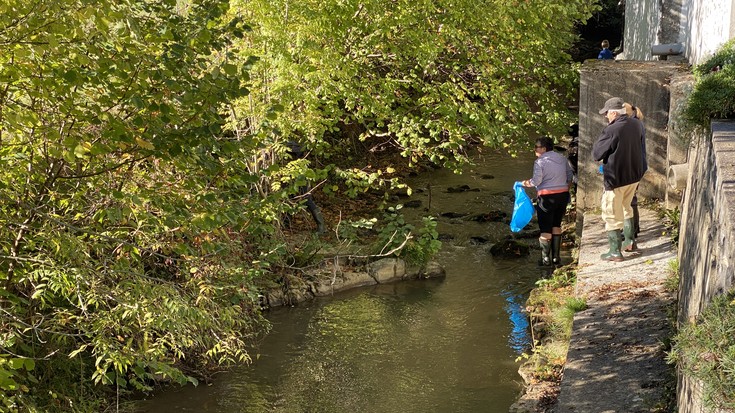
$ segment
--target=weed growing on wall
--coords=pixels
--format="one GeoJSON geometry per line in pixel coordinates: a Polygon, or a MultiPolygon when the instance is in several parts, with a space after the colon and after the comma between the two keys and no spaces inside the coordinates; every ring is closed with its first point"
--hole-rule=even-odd
{"type": "Polygon", "coordinates": [[[668,356],[668,361],[676,364],[683,372],[692,377],[701,380],[706,404],[711,407],[721,409],[735,409],[735,291],[715,298],[694,323],[683,326],[675,337],[672,349],[668,356]]]}
{"type": "Polygon", "coordinates": [[[539,280],[530,295],[526,307],[531,323],[533,346],[530,353],[525,353],[519,357],[518,361],[524,360],[535,380],[542,381],[557,381],[561,379],[561,374],[566,358],[574,313],[586,309],[586,301],[574,295],[574,285],[576,281],[576,269],[572,266],[567,266],[555,270],[551,277],[539,280]]]}
{"type": "Polygon", "coordinates": [[[681,213],[680,208],[676,207],[672,209],[660,209],[658,213],[659,217],[663,222],[666,229],[665,235],[669,235],[671,239],[674,246],[678,246],[679,239],[680,233],[680,223],[681,213]]]}
{"type": "Polygon", "coordinates": [[[710,119],[730,119],[735,118],[735,39],[726,43],[708,60],[693,69],[696,81],[692,92],[687,101],[682,114],[683,127],[693,129],[709,129],[710,119]]]}

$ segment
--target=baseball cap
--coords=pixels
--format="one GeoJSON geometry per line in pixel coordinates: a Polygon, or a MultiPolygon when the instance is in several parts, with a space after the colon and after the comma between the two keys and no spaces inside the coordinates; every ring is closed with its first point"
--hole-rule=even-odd
{"type": "Polygon", "coordinates": [[[612,97],[606,101],[604,106],[601,110],[600,108],[599,114],[604,114],[609,111],[612,110],[622,110],[624,102],[622,98],[618,97],[612,97]]]}

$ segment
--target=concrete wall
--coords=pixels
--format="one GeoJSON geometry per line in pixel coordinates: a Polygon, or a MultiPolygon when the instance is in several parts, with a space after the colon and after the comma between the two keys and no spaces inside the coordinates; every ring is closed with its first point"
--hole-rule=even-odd
{"type": "Polygon", "coordinates": [[[735,8],[732,0],[688,0],[689,4],[686,11],[686,27],[687,39],[685,43],[686,49],[685,53],[691,63],[696,64],[702,63],[710,56],[724,43],[735,35],[735,8]]]}
{"type": "Polygon", "coordinates": [[[735,37],[735,8],[733,0],[637,0],[635,1],[626,1],[624,37],[624,52],[617,58],[627,60],[655,60],[659,58],[651,54],[651,44],[682,43],[685,49],[684,56],[690,63],[697,64],[702,62],[730,38],[735,37]]]}
{"type": "Polygon", "coordinates": [[[599,164],[592,159],[591,153],[592,145],[608,122],[598,111],[610,97],[617,96],[641,108],[644,114],[644,124],[646,128],[647,156],[649,168],[638,189],[639,198],[664,200],[667,192],[668,150],[668,128],[670,97],[669,86],[671,79],[685,69],[684,65],[664,61],[636,62],[613,60],[588,60],[582,65],[580,82],[579,149],[579,181],[577,199],[577,208],[582,211],[599,207],[603,189],[601,176],[597,171],[599,164]]]}
{"type": "Polygon", "coordinates": [[[625,1],[625,21],[623,39],[623,53],[618,56],[617,59],[628,60],[652,60],[651,49],[651,44],[658,44],[657,35],[659,28],[661,13],[660,0],[635,0],[635,1],[625,1]]]}
{"type": "MultiPolygon", "coordinates": [[[[688,163],[690,167],[689,176],[682,206],[679,251],[680,281],[678,321],[682,323],[693,321],[715,296],[732,289],[735,283],[735,243],[731,240],[735,231],[735,121],[712,122],[711,136],[698,137],[696,144],[689,150],[688,163]]],[[[701,396],[697,383],[686,377],[679,377],[679,413],[702,413],[701,396]]]]}

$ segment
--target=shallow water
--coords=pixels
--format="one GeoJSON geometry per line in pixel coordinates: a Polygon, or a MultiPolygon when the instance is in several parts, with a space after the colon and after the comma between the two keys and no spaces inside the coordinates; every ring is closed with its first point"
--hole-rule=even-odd
{"type": "MultiPolygon", "coordinates": [[[[254,363],[218,376],[212,384],[166,391],[141,404],[141,412],[259,413],[264,412],[308,412],[331,413],[354,412],[484,412],[506,412],[522,390],[516,359],[530,344],[527,320],[522,311],[528,292],[541,274],[535,263],[537,251],[532,250],[531,256],[512,260],[495,259],[488,252],[490,245],[511,233],[507,222],[477,222],[464,219],[438,217],[440,231],[447,239],[437,259],[448,270],[445,280],[413,281],[362,288],[301,304],[297,307],[272,310],[268,315],[274,330],[261,344],[254,363]]],[[[479,160],[479,165],[466,169],[462,176],[441,170],[424,173],[411,183],[417,191],[413,199],[422,201],[421,207],[405,211],[414,219],[421,214],[439,215],[446,212],[475,215],[495,210],[512,211],[512,182],[530,177],[533,155],[515,159],[494,153],[479,160]],[[447,188],[468,184],[470,191],[450,193],[447,188]]]]}

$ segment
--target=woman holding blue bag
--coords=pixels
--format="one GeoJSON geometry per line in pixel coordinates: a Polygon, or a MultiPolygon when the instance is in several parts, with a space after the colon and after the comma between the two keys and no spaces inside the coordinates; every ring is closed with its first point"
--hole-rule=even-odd
{"type": "Polygon", "coordinates": [[[546,266],[553,265],[561,265],[560,253],[562,229],[561,222],[566,212],[566,208],[570,200],[569,188],[573,181],[573,170],[566,157],[554,151],[554,144],[551,138],[545,136],[537,139],[535,143],[535,153],[537,157],[534,163],[533,177],[522,182],[523,187],[535,187],[538,195],[536,209],[540,231],[539,243],[541,247],[541,258],[539,265],[546,266]]]}

